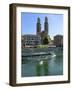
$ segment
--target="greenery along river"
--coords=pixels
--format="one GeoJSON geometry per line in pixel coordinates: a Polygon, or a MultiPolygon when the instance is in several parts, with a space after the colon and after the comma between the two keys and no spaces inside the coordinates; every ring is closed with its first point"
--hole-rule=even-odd
{"type": "Polygon", "coordinates": [[[26,55],[30,53],[31,54],[36,53],[40,54],[39,53],[43,52],[47,53],[51,52],[53,54],[51,55],[47,55],[33,56],[24,57],[22,56],[21,72],[21,76],[24,77],[39,76],[45,76],[58,75],[62,75],[63,73],[63,52],[62,48],[56,47],[54,48],[45,48],[41,49],[37,48],[39,49],[35,48],[32,48],[28,49],[30,48],[24,49],[22,51],[22,55],[25,54],[23,55],[27,54],[26,55]]]}

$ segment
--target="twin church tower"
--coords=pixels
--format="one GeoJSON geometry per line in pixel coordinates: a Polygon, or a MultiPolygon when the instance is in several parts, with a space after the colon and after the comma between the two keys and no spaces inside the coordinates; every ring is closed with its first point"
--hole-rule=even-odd
{"type": "Polygon", "coordinates": [[[41,25],[40,18],[38,16],[37,23],[37,30],[36,34],[40,36],[44,37],[48,35],[48,19],[49,18],[45,17],[44,27],[44,29],[45,30],[41,31],[41,25]]]}
{"type": "Polygon", "coordinates": [[[36,35],[30,35],[32,34],[24,35],[22,37],[22,47],[26,47],[28,46],[32,47],[30,46],[34,47],[32,46],[37,45],[44,44],[44,38],[47,37],[48,38],[49,37],[48,32],[48,19],[49,18],[45,17],[44,25],[44,29],[45,30],[41,31],[41,24],[39,16],[37,19],[36,28],[36,35]]]}

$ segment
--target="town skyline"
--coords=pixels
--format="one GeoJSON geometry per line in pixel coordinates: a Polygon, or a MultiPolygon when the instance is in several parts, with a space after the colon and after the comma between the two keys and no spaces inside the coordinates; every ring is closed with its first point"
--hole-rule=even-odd
{"type": "Polygon", "coordinates": [[[21,16],[21,23],[22,27],[21,25],[21,31],[22,35],[29,34],[34,34],[35,36],[36,32],[36,26],[38,16],[40,19],[41,27],[41,31],[45,30],[44,29],[44,25],[45,17],[49,18],[48,19],[49,28],[48,26],[49,30],[48,36],[49,34],[52,40],[54,36],[59,34],[62,35],[63,35],[63,15],[61,14],[44,14],[30,13],[23,13],[22,11],[21,16]]]}

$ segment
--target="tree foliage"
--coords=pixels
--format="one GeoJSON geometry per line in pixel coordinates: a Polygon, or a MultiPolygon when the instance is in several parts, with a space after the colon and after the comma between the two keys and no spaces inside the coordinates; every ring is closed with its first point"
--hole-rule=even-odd
{"type": "Polygon", "coordinates": [[[43,42],[44,46],[45,45],[49,43],[48,37],[44,37],[43,42]]]}

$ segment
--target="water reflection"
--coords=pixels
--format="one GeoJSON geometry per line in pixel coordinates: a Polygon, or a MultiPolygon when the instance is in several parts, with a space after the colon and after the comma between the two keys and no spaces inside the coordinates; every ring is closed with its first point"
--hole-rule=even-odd
{"type": "Polygon", "coordinates": [[[44,62],[43,65],[44,70],[44,74],[45,76],[48,75],[48,62],[44,62]]]}
{"type": "Polygon", "coordinates": [[[50,58],[47,54],[46,56],[41,58],[41,56],[39,57],[33,57],[29,58],[31,57],[26,57],[22,58],[22,63],[21,68],[22,72],[21,70],[21,76],[24,77],[38,76],[46,76],[50,75],[48,76],[53,75],[63,75],[63,55],[61,51],[59,50],[57,54],[56,52],[56,56],[51,56],[50,58]]]}
{"type": "Polygon", "coordinates": [[[47,61],[40,61],[40,62],[36,64],[36,74],[37,76],[46,75],[44,76],[48,75],[48,65],[47,61]]]}
{"type": "Polygon", "coordinates": [[[37,64],[36,65],[36,74],[37,76],[41,76],[41,73],[42,67],[39,63],[37,64]]]}

